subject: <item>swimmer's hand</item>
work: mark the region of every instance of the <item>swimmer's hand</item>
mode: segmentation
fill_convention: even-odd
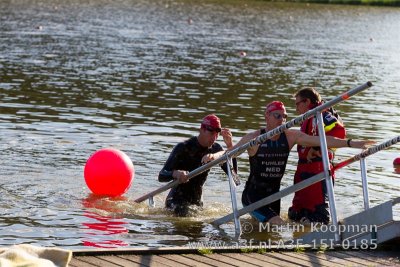
[[[179,181],[180,185],[181,183],[185,183],[189,180],[188,176],[189,172],[188,171],[178,170],[174,170],[173,173],[173,178]]]

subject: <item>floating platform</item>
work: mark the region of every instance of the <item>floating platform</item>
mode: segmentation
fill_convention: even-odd
[[[277,246],[262,250],[256,250],[246,247],[231,249],[210,248],[204,249],[194,249],[183,247],[153,248],[110,249],[77,250],[73,251],[73,257],[69,266],[73,267],[104,266],[110,267],[125,266],[169,266],[173,267],[190,266],[216,266],[220,267],[237,266],[243,267],[248,266],[350,266],[400,266],[400,239],[396,239],[387,244],[380,245],[375,249],[360,249],[336,247],[324,250],[322,249],[313,249],[306,246],[289,249],[282,249]]]

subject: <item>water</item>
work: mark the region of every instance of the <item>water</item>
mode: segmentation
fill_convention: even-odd
[[[231,211],[228,183],[220,169],[213,168],[205,185],[204,198],[206,208],[195,217],[175,218],[163,210],[164,193],[156,197],[156,208],[149,208],[146,203],[137,204],[132,200],[163,185],[157,181],[158,172],[176,143],[196,134],[202,117],[214,111],[232,131],[236,142],[247,132],[263,126],[263,108],[267,102],[278,99],[286,104],[290,118],[296,117],[292,93],[304,86],[315,86],[327,100],[370,79],[375,86],[336,107],[344,119],[350,138],[368,138],[381,142],[399,135],[400,34],[400,9],[393,8],[271,3],[259,1],[149,1],[109,0],[41,1],[0,1],[0,148],[2,152],[0,159],[0,245],[24,243],[72,248],[99,247],[148,246],[152,247],[185,245],[193,241],[234,241],[233,223],[216,228],[209,223]],[[115,199],[92,197],[83,179],[83,168],[89,156],[104,146],[123,150],[133,161],[135,168],[134,184],[123,197]],[[392,161],[399,156],[399,145],[367,158],[371,206],[399,197],[400,177],[393,172]],[[339,217],[358,212],[364,209],[358,163],[338,171],[335,189]],[[297,233],[285,232],[279,233],[251,233],[243,236],[243,240],[289,239]],[[297,153],[292,153],[283,182],[284,187],[292,185]],[[247,178],[248,170],[246,155],[239,158],[239,171],[243,181]],[[360,151],[344,148],[337,151],[337,162]],[[282,209],[285,218],[292,196],[283,198]],[[238,200],[243,189],[243,184],[238,190]],[[244,223],[252,222],[245,216]]]

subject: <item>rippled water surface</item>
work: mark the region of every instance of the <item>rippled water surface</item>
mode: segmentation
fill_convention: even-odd
[[[162,1],[105,0],[41,1],[0,1],[0,166],[0,245],[24,243],[75,248],[89,247],[154,246],[185,245],[192,241],[233,240],[233,223],[216,229],[209,223],[231,211],[228,182],[218,167],[212,169],[204,188],[205,210],[195,217],[175,218],[163,210],[164,193],[156,197],[156,208],[149,208],[147,203],[135,204],[134,199],[161,186],[156,178],[175,143],[197,134],[200,118],[214,111],[232,131],[236,141],[247,132],[263,126],[263,108],[267,102],[278,99],[287,105],[290,118],[296,117],[292,93],[304,86],[315,86],[327,100],[355,86],[371,80],[375,86],[336,107],[344,119],[350,138],[369,138],[381,142],[399,135],[400,97],[400,8],[268,3],[260,1]],[[135,168],[135,177],[132,187],[120,199],[102,198],[91,195],[84,181],[83,170],[87,159],[96,149],[112,147],[122,150],[131,158]],[[399,145],[367,158],[371,206],[399,197],[400,177],[393,172],[392,160],[400,156]],[[339,218],[363,210],[362,193],[358,163],[338,171],[335,189]],[[291,185],[297,156],[292,152],[282,186]],[[245,181],[248,171],[246,156],[242,155],[239,160],[240,177]],[[337,151],[337,162],[361,151],[344,148]],[[252,232],[243,236],[244,240],[268,238]],[[284,218],[292,196],[283,199],[282,208]],[[292,238],[289,231],[271,237],[276,238]],[[243,183],[238,189],[238,200],[243,189]]]

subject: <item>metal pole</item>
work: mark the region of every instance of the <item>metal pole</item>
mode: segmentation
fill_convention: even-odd
[[[367,169],[366,164],[366,160],[367,159],[363,158],[361,160],[360,158],[360,163],[362,182],[363,191],[364,203],[364,208],[365,210],[369,209],[369,199],[368,188]]]
[[[150,196],[148,200],[149,202],[149,206],[154,208],[155,207],[155,203],[152,195],[151,198]]]
[[[233,180],[231,168],[232,166],[232,159],[227,155],[226,154],[227,162],[227,171],[229,183],[230,193],[234,217],[235,231],[235,238],[239,238],[241,234],[241,230],[240,219],[238,215],[237,201],[236,196],[236,188],[235,184]]]
[[[329,201],[329,205],[332,221],[333,226],[334,225],[334,229],[338,229],[338,221],[336,211],[336,206],[333,187],[332,177],[329,170],[330,165],[328,156],[328,152],[325,132],[324,129],[322,113],[321,112],[317,112],[318,131],[320,139],[321,147],[320,145],[321,150],[323,166],[324,166],[325,182],[327,190]],[[340,237],[338,231],[335,231],[335,241],[340,242]]]

